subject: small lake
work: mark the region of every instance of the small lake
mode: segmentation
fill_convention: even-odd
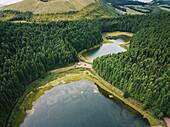
[[[94,49],[88,51],[82,54],[86,59],[92,62],[93,62],[94,59],[101,56],[109,54],[117,53],[121,52],[125,52],[127,50],[119,46],[119,44],[123,44],[130,40],[131,37],[124,35],[120,35],[119,37],[112,39],[110,39],[108,40],[114,43],[108,43],[101,45],[101,46]]]
[[[29,115],[25,118],[24,123],[21,124],[20,127],[150,127],[147,123],[142,117],[141,115],[115,99],[108,98],[108,92],[104,91],[95,85],[95,83],[85,79],[81,80],[72,82],[66,84],[62,84],[54,87],[50,90],[46,91],[44,95],[43,95],[35,102],[33,107],[35,110],[34,114],[30,116]]]

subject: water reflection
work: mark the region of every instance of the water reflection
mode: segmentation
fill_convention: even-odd
[[[101,56],[109,54],[123,52],[127,50],[123,48],[118,45],[119,44],[113,43],[107,43],[105,44],[104,44],[98,48],[93,49],[84,53],[83,56],[87,59],[92,62],[93,60],[94,59]]]
[[[108,98],[108,94],[100,89],[92,82],[88,80],[84,79],[82,80],[73,82],[66,84],[62,84],[53,88],[40,97],[34,104],[35,111],[33,115],[25,117],[24,123],[19,127],[57,127],[55,126],[62,127],[118,127],[148,127],[147,123],[142,119],[140,115],[132,112],[127,108],[123,106],[120,102],[113,99]]]
[[[119,44],[124,44],[126,42],[130,41],[131,37],[125,35],[121,35],[118,37],[113,38],[115,39],[108,39],[113,42],[115,43],[108,43],[101,45],[101,46],[94,49],[88,51],[84,53],[83,54],[84,57],[88,60],[92,62],[93,62],[94,59],[98,57],[100,57],[104,55],[116,53],[123,52],[127,50],[119,46]]]

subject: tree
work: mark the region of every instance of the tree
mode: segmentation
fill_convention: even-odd
[[[147,104],[143,104],[142,109],[144,110],[148,109],[148,108]]]
[[[164,115],[162,111],[158,116],[159,118],[164,117],[162,116]]]
[[[167,116],[170,117],[170,107],[167,112]]]
[[[125,91],[123,95],[124,98],[128,98],[129,96],[128,91]]]
[[[155,111],[154,111],[157,116],[161,113],[160,109],[156,108]]]

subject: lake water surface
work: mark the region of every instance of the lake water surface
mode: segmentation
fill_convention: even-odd
[[[125,35],[121,35],[120,37],[113,39],[108,39],[113,42],[115,43],[108,43],[101,45],[101,46],[94,49],[88,51],[82,54],[86,59],[92,62],[93,62],[94,59],[101,56],[109,54],[117,53],[126,51],[127,50],[119,46],[119,44],[123,44],[131,39],[129,38],[131,37],[129,37]]]
[[[43,95],[35,102],[33,107],[35,110],[34,114],[30,116],[29,115],[25,118],[24,123],[21,124],[20,127],[147,127],[149,126],[146,121],[143,120],[141,115],[131,110],[125,105],[121,104],[120,102],[115,100],[108,97],[108,93],[99,88],[92,82],[83,78],[82,80],[68,83],[69,84],[63,84],[56,86],[50,90],[49,90]]]

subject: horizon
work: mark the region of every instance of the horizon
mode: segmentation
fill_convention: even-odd
[[[24,0],[0,0],[0,7],[1,7],[12,4],[23,1]],[[148,3],[152,1],[153,0],[136,0],[138,1]]]
[[[24,0],[0,0],[0,7],[12,4],[23,1]]]

